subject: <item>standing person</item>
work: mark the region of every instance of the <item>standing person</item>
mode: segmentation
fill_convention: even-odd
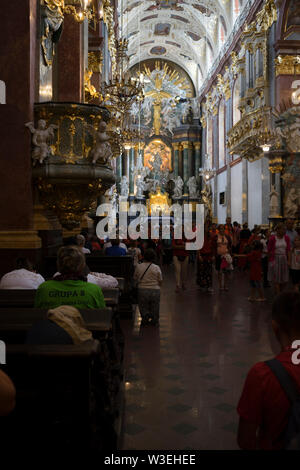
[[[294,220],[292,219],[287,219],[286,222],[286,235],[290,238],[291,248],[293,247],[294,241],[295,239],[298,234],[297,232],[294,228]]]
[[[232,248],[232,252],[237,254],[239,252],[240,234],[240,228],[238,222],[235,221],[233,224],[233,229]]]
[[[213,293],[212,280],[212,271],[213,251],[211,235],[209,230],[209,226],[210,225],[206,224],[204,230],[205,230],[204,235],[204,240],[203,247],[197,253],[197,283],[200,288],[204,288],[208,293]]]
[[[268,281],[274,283],[275,287],[276,293],[279,293],[283,290],[289,279],[290,250],[290,239],[285,233],[285,226],[281,222],[276,228],[276,234],[271,236],[269,240],[268,246],[269,258],[268,277]]]
[[[260,241],[261,239],[261,231],[260,226],[256,225],[253,230],[251,235],[248,241],[248,245],[252,246],[251,245],[255,242],[253,241]]]
[[[244,254],[250,237],[251,233],[248,227],[248,223],[244,223],[243,226],[242,230],[240,232],[240,239],[239,254]],[[238,260],[238,266],[240,270],[242,270],[246,268],[247,261],[247,257],[240,257]]]
[[[214,237],[213,244],[213,250],[215,258],[215,268],[218,273],[219,290],[224,290],[228,291],[229,274],[229,270],[223,269],[221,265],[224,257],[229,254],[230,256],[232,243],[230,236],[225,234],[225,227],[221,224],[218,228],[218,234]]]
[[[160,267],[155,264],[156,255],[153,249],[146,249],[144,255],[144,261],[136,266],[134,274],[134,280],[136,281],[138,289],[138,304],[142,320],[142,325],[150,324],[155,325],[159,325],[160,292],[160,288],[162,283],[162,275]]]
[[[261,239],[260,241],[263,246],[262,257],[262,261],[263,281],[263,287],[266,288],[270,287],[268,280],[268,243],[270,235],[270,230],[266,229],[262,231],[261,236],[262,234]]]
[[[237,410],[239,415],[238,444],[241,449],[248,450],[279,450],[285,448],[284,436],[288,421],[291,405],[279,381],[267,363],[258,361],[250,370],[247,376]],[[296,365],[292,363],[293,347],[293,341],[300,339],[300,294],[295,292],[283,292],[276,298],[272,308],[272,328],[281,347],[281,352],[275,357],[279,367],[283,367],[290,376],[296,387],[300,391],[300,364]]]
[[[229,236],[231,239],[232,241],[233,237],[233,227],[231,221],[231,217],[227,217],[226,220],[226,222],[224,226],[225,234]]]
[[[189,252],[185,248],[185,243],[184,239],[173,239],[172,243],[173,251],[173,260],[175,268],[176,283],[176,287],[175,291],[176,293],[180,292],[180,289],[185,290],[186,288],[186,283],[185,285],[187,274],[189,256]]]
[[[292,282],[295,288],[295,290],[299,292],[300,284],[300,237],[298,234],[294,240],[294,245],[291,252],[291,271],[290,269]]]
[[[137,240],[130,240],[129,246],[127,252],[127,254],[133,257],[133,261],[134,267],[136,267],[142,257],[141,251],[138,247],[137,244]]]
[[[261,285],[262,279],[262,255],[263,245],[257,239],[253,243],[251,252],[247,256],[248,260],[250,263],[250,277],[251,293],[249,298],[248,296],[248,301],[264,301],[266,300],[264,296],[263,290]],[[256,297],[256,293],[258,293],[258,297]]]

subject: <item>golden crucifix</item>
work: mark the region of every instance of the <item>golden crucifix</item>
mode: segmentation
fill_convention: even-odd
[[[155,135],[160,135],[161,123],[161,114],[162,100],[166,98],[170,98],[173,96],[170,94],[162,90],[163,78],[159,77],[158,73],[155,78],[155,89],[149,91],[145,93],[145,96],[149,96],[155,99],[153,104],[154,110],[153,123]]]

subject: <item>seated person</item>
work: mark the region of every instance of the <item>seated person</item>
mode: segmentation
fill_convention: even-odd
[[[271,368],[264,362],[258,362],[249,371],[237,409],[240,417],[238,435],[238,443],[241,449],[248,450],[260,449],[265,450],[279,450],[284,448],[284,436],[289,414],[290,404],[285,392]],[[292,357],[296,350],[292,345],[294,341],[300,339],[300,293],[292,292],[283,292],[275,299],[272,309],[272,327],[276,337],[281,346],[281,352],[276,356],[276,360],[284,367],[291,378],[296,388],[300,391],[300,364],[293,363]]]
[[[47,281],[40,285],[36,292],[35,303],[35,308],[55,308],[64,305],[71,305],[80,308],[105,308],[105,300],[101,288],[95,284],[89,283],[83,273],[85,269],[85,257],[81,250],[75,246],[64,246],[59,249],[57,257],[57,266],[59,273],[53,280]]]
[[[80,234],[79,233],[76,237],[76,243],[81,250],[84,254],[89,254],[91,253],[90,249],[86,248],[85,247],[86,240],[84,236]]]
[[[16,262],[16,269],[8,273],[3,276],[0,282],[0,289],[37,289],[45,280],[42,276],[35,271],[30,261],[26,258],[18,258]]]
[[[95,284],[101,287],[102,288],[118,288],[118,280],[114,277],[110,275],[103,273],[94,272],[90,272],[87,277],[87,281],[93,284]]]
[[[0,371],[0,416],[4,416],[7,415],[14,409],[15,405],[15,401],[16,391],[14,385],[9,377],[1,370]]]
[[[112,239],[111,241],[108,237],[103,246],[103,249],[106,255],[106,249],[111,247],[112,245]],[[120,238],[119,241],[119,246],[124,249],[127,254],[127,247],[125,243],[120,241]]]
[[[117,238],[111,240],[111,246],[106,248],[105,251],[105,255],[108,256],[125,256],[127,252],[124,248],[120,246],[120,240]]]
[[[47,319],[39,321],[32,326],[27,335],[26,344],[80,344],[85,341],[92,340],[92,334],[86,327],[79,311],[74,307],[67,305],[63,305],[54,309],[50,309],[47,313]]]

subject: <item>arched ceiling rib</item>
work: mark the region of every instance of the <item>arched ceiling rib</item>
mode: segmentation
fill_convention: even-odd
[[[219,52],[222,43],[231,32],[235,18],[234,17],[233,0],[119,0],[119,21],[121,36],[129,40],[128,54],[130,58],[129,67],[131,67],[140,61],[151,58],[164,58],[174,61],[189,73],[197,90],[202,83],[214,58]]]

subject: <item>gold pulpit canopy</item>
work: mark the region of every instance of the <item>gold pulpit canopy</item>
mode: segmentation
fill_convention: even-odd
[[[152,215],[159,214],[160,210],[161,211],[163,215],[165,212],[168,213],[168,210],[171,204],[171,202],[167,194],[168,193],[163,193],[162,194],[160,186],[159,188],[158,186],[155,193],[151,193],[149,194],[149,198],[147,201],[148,211],[149,215]]]

